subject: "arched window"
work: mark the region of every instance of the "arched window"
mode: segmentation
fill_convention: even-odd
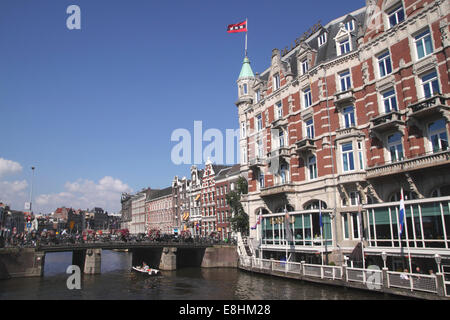
[[[295,211],[294,207],[290,206],[292,205],[286,205],[288,206],[283,206],[279,207],[276,211],[276,213],[284,213],[284,212],[286,208],[288,212],[293,212]]]
[[[414,191],[406,191],[408,192],[404,192],[405,201],[410,200],[414,200],[418,198],[417,195]],[[389,199],[389,202],[396,202],[400,201],[401,196],[401,192],[397,192],[397,193],[392,194]]]
[[[450,196],[450,185],[445,185],[447,186],[444,186],[437,188],[432,192],[431,197],[443,197]]]
[[[305,210],[318,210],[320,205],[319,206],[319,202],[321,205],[321,209],[323,210],[327,209],[327,205],[326,202],[322,201],[314,200],[304,206]]]

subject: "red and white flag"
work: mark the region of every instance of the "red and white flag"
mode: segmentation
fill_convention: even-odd
[[[236,24],[232,24],[228,26],[227,31],[229,33],[247,32],[247,21],[244,21]]]

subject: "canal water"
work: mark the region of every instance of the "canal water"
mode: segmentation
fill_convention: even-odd
[[[39,299],[62,300],[83,299],[87,300],[102,299],[145,300],[359,300],[363,299],[368,300],[391,299],[396,297],[363,291],[330,286],[319,285],[298,281],[248,273],[237,269],[212,269],[190,268],[181,269],[173,272],[162,272],[162,276],[156,277],[151,277],[141,274],[130,272],[131,264],[131,254],[125,252],[103,251],[102,256],[102,275],[82,275],[81,290],[67,290],[66,282],[69,275],[65,273],[67,267],[72,263],[72,253],[51,253],[46,255],[44,278],[27,278],[4,280],[0,280],[0,300],[17,299]]]

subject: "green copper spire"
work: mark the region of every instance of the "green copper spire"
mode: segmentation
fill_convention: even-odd
[[[245,57],[241,71],[240,76],[239,74],[239,79],[244,78],[250,77],[254,77],[254,75],[252,69],[250,65],[250,59],[249,61],[248,57]]]

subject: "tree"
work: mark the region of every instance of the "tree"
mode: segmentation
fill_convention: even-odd
[[[233,232],[240,232],[244,235],[249,235],[249,215],[245,212],[241,203],[241,194],[248,194],[248,182],[243,178],[241,176],[237,182],[237,186],[236,191],[231,191],[226,195],[226,199],[228,203],[232,209],[234,213],[234,217],[230,220]]]

